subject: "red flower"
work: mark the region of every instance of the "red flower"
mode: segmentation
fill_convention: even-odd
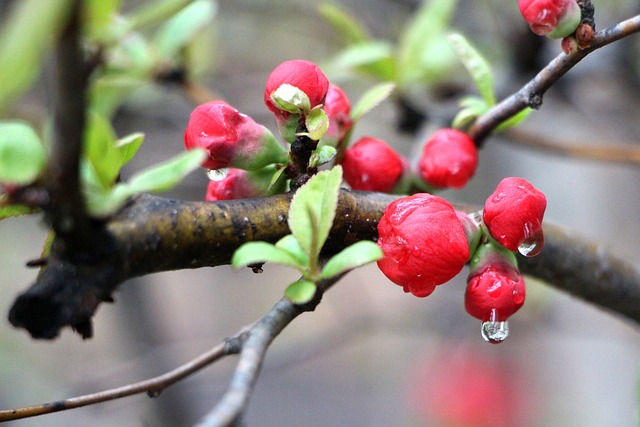
[[[535,255],[542,249],[543,243],[542,221],[546,207],[546,198],[544,194],[523,178],[507,177],[500,182],[493,193],[485,202],[483,214],[483,220],[492,237],[506,248],[512,251],[518,250],[525,255]]]
[[[229,200],[256,197],[262,195],[260,189],[251,181],[249,172],[239,169],[232,168],[227,170],[226,175],[221,180],[212,180],[209,182],[205,199],[207,201]]]
[[[486,265],[478,271],[471,274],[469,278],[465,294],[465,308],[468,313],[484,322],[491,320],[492,313],[495,309],[495,321],[505,321],[524,304],[525,296],[525,283],[517,268],[507,262]]]
[[[369,191],[390,192],[401,179],[403,172],[403,158],[382,140],[371,137],[363,137],[352,146],[346,150],[342,162],[345,179],[353,189]]]
[[[264,95],[264,101],[268,108],[275,114],[277,119],[285,120],[289,117],[290,113],[282,110],[272,103],[271,97],[272,93],[278,89],[282,84],[287,84],[295,87],[306,94],[309,98],[311,108],[324,103],[329,86],[329,82],[327,78],[317,65],[311,61],[303,60],[290,60],[282,63],[275,68],[268,77]]]
[[[233,167],[251,170],[259,169],[269,164],[287,162],[288,156],[286,152],[267,128],[257,123],[250,117],[240,112],[225,102],[219,100],[200,105],[192,112],[184,136],[184,142],[187,150],[199,147],[208,151],[208,157],[202,165],[204,168],[215,169]]]
[[[328,116],[330,121],[329,127],[322,139],[326,142],[328,141],[331,145],[336,146],[339,142],[343,140],[347,133],[351,128],[353,123],[351,119],[350,112],[351,107],[350,102],[347,96],[341,88],[333,84],[329,84],[329,88],[327,94],[324,107],[325,112]]]
[[[476,147],[472,139],[466,134],[454,129],[440,129],[428,140],[424,147],[419,163],[420,173],[425,182],[437,188],[463,188],[475,173],[478,162],[478,155]]]
[[[392,281],[403,288],[405,292],[410,292],[418,297],[425,297],[432,293],[436,286],[447,282],[460,272],[470,256],[464,229],[451,204],[440,197],[422,193],[397,199],[387,207],[378,225],[378,244],[386,255],[377,263],[380,270]]]
[[[576,0],[518,0],[519,8],[522,15],[534,33],[541,36],[547,36],[553,38],[563,38],[573,33],[579,25],[581,18],[581,12]]]

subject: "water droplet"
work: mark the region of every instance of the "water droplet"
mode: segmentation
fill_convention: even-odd
[[[481,334],[484,340],[490,343],[494,344],[498,344],[505,340],[508,337],[509,331],[508,321],[497,321],[497,314],[495,308],[492,311],[490,320],[482,323]]]
[[[539,254],[543,248],[544,244],[544,237],[543,233],[541,229],[534,233],[531,232],[532,226],[528,222],[525,226],[525,239],[519,244],[518,248],[518,252],[524,256],[531,257],[535,256]]]
[[[498,193],[494,195],[491,201],[493,203],[499,203],[506,198],[506,193],[501,191],[501,192]]]
[[[479,227],[482,223],[483,220],[482,211],[479,211],[468,214],[468,216],[476,227]]]
[[[211,181],[220,181],[224,179],[227,176],[228,172],[228,168],[223,168],[219,169],[208,169],[206,173],[208,177]]]

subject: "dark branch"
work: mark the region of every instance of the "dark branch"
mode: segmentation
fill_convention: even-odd
[[[554,59],[520,90],[493,107],[486,113],[479,117],[469,131],[469,134],[478,146],[503,122],[527,107],[538,109],[542,104],[543,97],[547,90],[560,78],[585,57],[597,49],[630,35],[640,31],[640,14],[603,31],[597,33],[590,47],[570,55],[561,54]]]

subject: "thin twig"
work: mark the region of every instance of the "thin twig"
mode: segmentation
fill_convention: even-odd
[[[500,124],[527,107],[538,109],[542,104],[544,93],[561,77],[586,56],[597,49],[640,31],[640,14],[614,26],[597,33],[590,47],[569,55],[562,53],[555,58],[528,83],[518,91],[502,101],[478,118],[469,131],[471,137],[479,147],[485,139]]]
[[[248,338],[240,353],[240,359],[225,395],[216,405],[212,411],[203,418],[197,426],[202,427],[218,427],[238,425],[254,388],[269,346],[275,337],[294,319],[304,312],[313,311],[319,302],[324,292],[344,276],[340,276],[325,280],[320,283],[313,301],[304,305],[296,305],[286,298],[282,298],[277,304],[250,329]]]
[[[162,390],[188,376],[215,362],[225,356],[238,353],[241,345],[243,331],[235,336],[218,345],[178,368],[156,377],[135,383],[112,389],[49,403],[14,409],[0,411],[0,422],[27,418],[72,409],[147,392],[152,397],[159,395]]]

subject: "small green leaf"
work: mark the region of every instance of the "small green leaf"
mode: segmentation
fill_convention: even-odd
[[[389,97],[395,88],[395,84],[390,82],[377,84],[366,92],[361,97],[353,108],[351,114],[352,119],[354,122],[359,120],[362,116],[370,111]]]
[[[319,6],[319,13],[333,28],[344,40],[348,44],[355,44],[364,42],[368,40],[369,36],[365,28],[358,22],[356,18],[351,15],[345,10],[333,4],[324,3]]]
[[[0,34],[0,110],[30,86],[38,76],[45,57],[45,52],[60,31],[70,14],[71,0],[24,0],[13,4],[14,8],[8,8],[11,13],[3,19],[4,24]]]
[[[281,239],[275,244],[276,247],[285,251],[295,258],[299,265],[305,269],[309,268],[309,258],[298,242],[292,234],[285,236]]]
[[[144,141],[145,134],[140,132],[136,132],[119,139],[116,144],[116,148],[117,148],[121,156],[120,167],[121,168],[129,162],[135,155],[138,151]]]
[[[132,24],[132,28],[137,28],[155,24],[166,21],[171,17],[176,14],[191,2],[191,0],[156,0],[158,1],[145,2],[137,9],[132,12],[128,17]]]
[[[288,286],[285,292],[285,296],[295,304],[304,304],[312,300],[316,292],[316,286],[313,282],[307,281],[297,281]]]
[[[444,71],[449,67],[447,55],[443,50],[442,42],[444,32],[449,26],[456,8],[457,0],[432,0],[423,1],[422,5],[414,15],[414,19],[407,24],[399,41],[398,52],[398,76],[397,81],[401,89],[406,91],[413,83],[428,78],[434,79],[440,77]]]
[[[311,139],[317,141],[321,139],[326,132],[329,127],[329,118],[323,109],[319,108],[313,108],[310,112],[306,117],[305,122],[307,129],[306,135]]]
[[[2,203],[5,195],[0,195],[0,220],[13,217],[40,212],[40,209],[22,205],[16,205],[12,204],[8,205],[3,205]]]
[[[115,212],[125,203],[127,199],[139,193],[157,191],[166,191],[176,185],[190,172],[198,168],[206,156],[206,151],[199,149],[195,149],[183,153],[166,162],[151,167],[135,175],[127,182],[118,183],[112,188],[106,189],[96,184],[91,177],[91,168],[83,168],[83,175],[84,191],[88,212],[93,216],[101,217],[109,215]]]
[[[116,135],[108,120],[97,114],[91,114],[85,132],[85,154],[97,177],[104,188],[110,188],[115,181],[121,168],[122,162],[122,155],[116,147]]]
[[[288,84],[283,84],[270,94],[270,100],[280,109],[294,114],[307,113],[311,110],[310,101],[308,95],[296,87]]]
[[[180,154],[168,161],[151,167],[133,176],[127,184],[132,195],[142,192],[157,191],[166,191],[172,188],[176,185],[187,175],[194,170],[198,168],[207,156],[205,150],[199,149],[193,149]]]
[[[344,249],[332,257],[325,265],[321,273],[321,278],[325,279],[333,277],[353,269],[381,259],[383,257],[383,253],[379,246],[373,242],[369,241],[360,241]]]
[[[0,183],[28,184],[36,180],[45,167],[46,159],[46,155],[45,150],[36,132],[27,124],[23,122],[16,121],[12,122],[0,122]]]
[[[321,165],[326,164],[333,160],[337,154],[337,151],[335,147],[327,145],[322,145],[317,148],[316,152],[312,153],[310,160],[310,167],[317,167]]]
[[[206,26],[210,24],[216,13],[216,3],[210,0],[195,0],[184,8],[163,25],[159,29],[154,38],[154,43],[161,58],[167,59],[175,57],[184,46],[200,31]]]
[[[297,190],[290,205],[288,224],[294,236],[311,259],[316,259],[327,238],[334,219],[340,185],[342,178],[342,169],[339,165],[329,171],[322,171],[311,178],[307,183]]]
[[[83,7],[83,21],[85,25],[85,30],[87,33],[87,37],[93,41],[109,42],[110,34],[110,27],[120,7],[122,0],[85,0]]]
[[[484,99],[474,96],[470,96],[461,100],[459,104],[462,108],[455,117],[452,122],[452,127],[458,129],[463,129],[476,120],[481,115],[487,111],[488,107]]]
[[[495,98],[492,73],[489,65],[485,58],[474,48],[464,36],[458,33],[448,34],[447,38],[456,55],[466,68],[473,80],[480,94],[488,106],[492,106],[496,103]]]
[[[534,110],[530,107],[526,107],[526,108],[520,111],[520,112],[508,119],[503,122],[498,126],[496,128],[495,132],[501,132],[518,125],[528,118],[529,116]]]
[[[306,267],[301,264],[292,254],[285,250],[267,242],[250,242],[242,245],[233,254],[231,262],[232,266],[237,269],[249,265],[268,262],[292,267],[298,270],[302,270]]]
[[[393,57],[393,47],[389,42],[379,41],[370,41],[345,48],[328,64],[322,65],[327,74],[339,76],[357,71],[377,80],[393,80],[395,77],[395,63]]]

